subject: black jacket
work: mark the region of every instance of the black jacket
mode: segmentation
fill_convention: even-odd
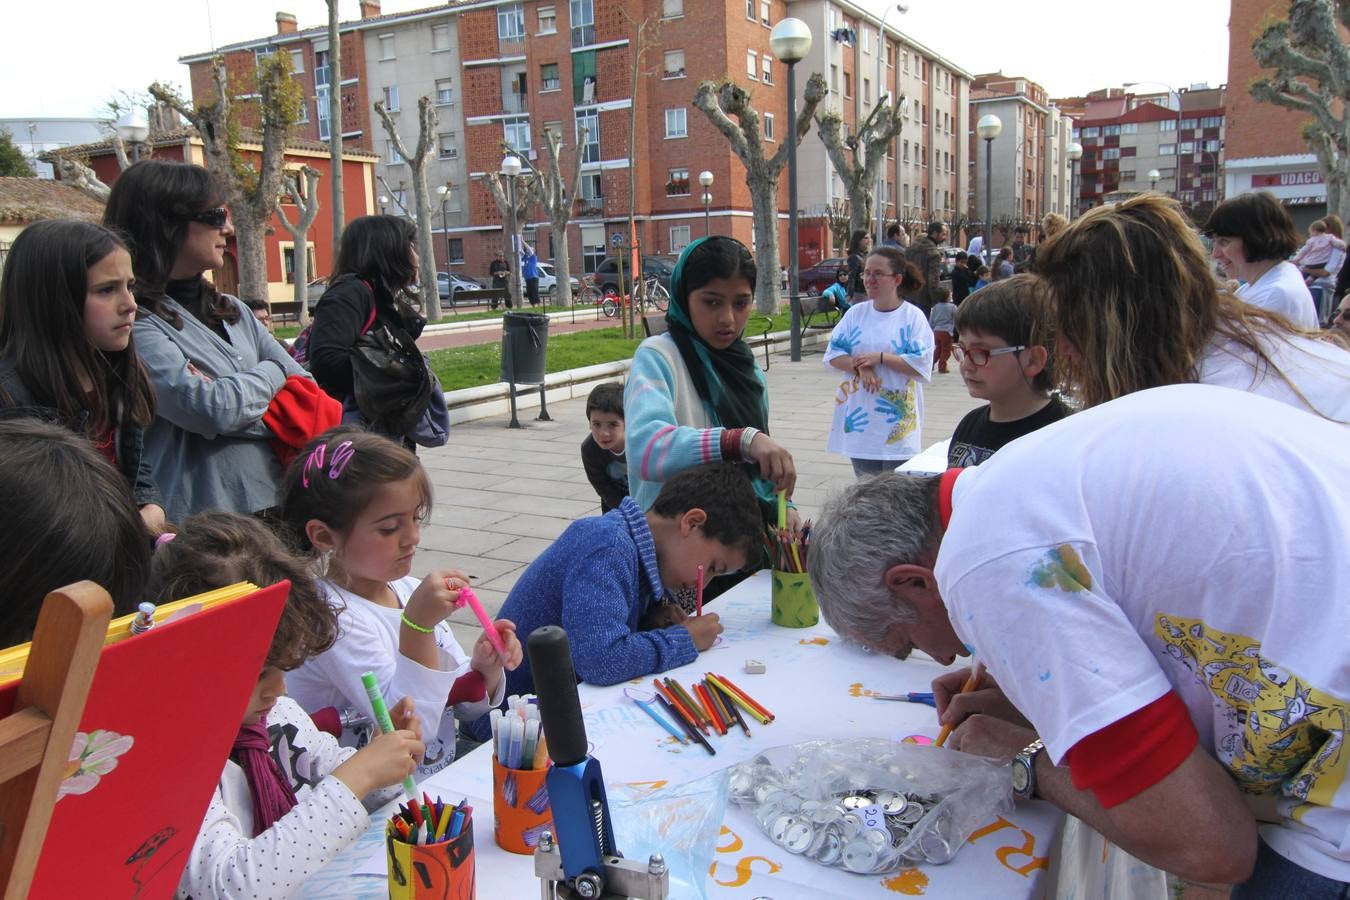
[[[309,367],[316,381],[331,397],[341,400],[353,394],[351,350],[370,319],[373,290],[376,315],[376,322],[403,329],[416,341],[427,321],[407,307],[397,303],[382,286],[375,286],[352,275],[343,275],[334,280],[323,294],[316,307],[308,347]]]

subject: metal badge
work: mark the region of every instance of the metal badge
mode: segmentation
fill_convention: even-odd
[[[843,798],[841,805],[846,809],[855,810],[874,805],[871,798],[861,794],[851,794]]]
[[[857,873],[871,873],[877,863],[879,854],[877,848],[866,839],[856,838],[847,843],[843,848],[842,859],[844,867],[850,871]]]
[[[876,797],[876,802],[887,815],[895,815],[903,811],[909,803],[903,794],[887,791],[880,791]]]

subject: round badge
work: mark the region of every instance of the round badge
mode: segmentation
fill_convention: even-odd
[[[924,807],[917,803],[909,803],[900,812],[896,814],[895,818],[903,824],[912,825],[920,821],[925,813]]]
[[[826,830],[821,847],[812,855],[817,861],[826,866],[833,866],[841,860],[843,843],[839,834],[832,830]]]
[[[846,809],[853,810],[861,809],[865,807],[873,805],[873,801],[869,798],[860,794],[853,794],[843,798],[842,804]]]
[[[857,873],[870,873],[876,865],[878,858],[877,848],[865,839],[855,839],[844,845],[842,853],[843,866],[850,871]]]
[[[783,847],[791,852],[798,854],[804,853],[812,844],[815,838],[815,833],[809,824],[799,819],[787,828],[784,839],[781,843]]]
[[[783,846],[787,838],[788,831],[798,823],[797,818],[791,815],[779,815],[771,824],[768,832],[771,839],[777,844]]]

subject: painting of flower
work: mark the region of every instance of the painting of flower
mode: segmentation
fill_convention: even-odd
[[[134,741],[133,737],[106,730],[98,729],[88,733],[80,732],[76,733],[63,780],[58,789],[57,800],[69,794],[86,794],[97,785],[101,777],[110,773],[118,765],[118,758],[130,750]]]

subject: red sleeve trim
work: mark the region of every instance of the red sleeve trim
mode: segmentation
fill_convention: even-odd
[[[940,477],[938,496],[938,509],[942,528],[947,528],[953,513],[953,503],[952,496],[956,481],[963,469],[958,467],[946,470]]]
[[[1066,755],[1073,784],[1078,790],[1092,790],[1103,807],[1108,809],[1134,797],[1160,781],[1178,767],[1198,743],[1198,735],[1187,709],[1175,690],[1170,692],[1122,719],[1082,739]]]
[[[463,702],[474,702],[483,700],[487,696],[485,679],[479,672],[471,670],[453,683],[447,702],[448,707]]]

